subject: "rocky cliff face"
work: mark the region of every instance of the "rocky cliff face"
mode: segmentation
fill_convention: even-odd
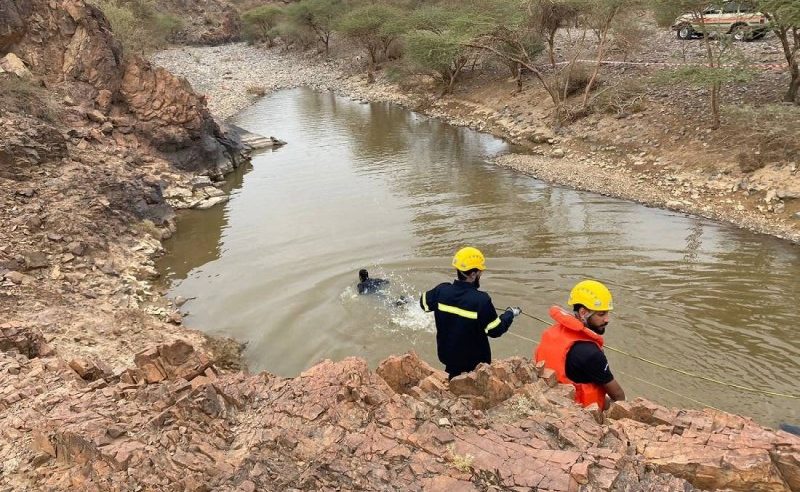
[[[554,374],[521,358],[499,361],[451,381],[412,354],[386,359],[374,373],[358,358],[324,362],[289,380],[267,374],[220,374],[209,357],[182,340],[143,351],[135,357],[135,366],[115,374],[99,359],[82,358],[65,361],[56,356],[35,331],[8,324],[0,326],[0,368],[8,375],[0,400],[0,427],[16,444],[0,439],[0,455],[5,455],[2,485],[52,490],[390,490],[462,491],[493,490],[587,491],[626,490],[668,491],[681,490],[790,491],[800,488],[800,438],[760,427],[747,419],[713,411],[674,411],[640,400],[613,406],[607,418],[595,409],[581,409],[571,402],[573,387],[555,384]]]
[[[154,153],[168,159],[182,169],[201,170],[230,161],[235,150],[222,134],[207,110],[204,98],[194,93],[187,82],[135,56],[125,56],[110,30],[108,22],[99,10],[81,0],[0,0],[0,12],[4,13],[0,25],[0,56],[12,53],[49,87],[65,93],[75,106],[66,122],[73,127],[95,129],[96,140],[110,139],[120,146],[146,147]]]

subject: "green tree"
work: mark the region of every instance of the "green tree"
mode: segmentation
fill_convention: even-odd
[[[435,72],[443,82],[442,95],[451,92],[454,85],[463,69],[474,55],[471,49],[465,46],[463,37],[451,31],[437,32],[418,30],[407,35],[407,55],[411,63],[418,68]]]
[[[761,0],[758,7],[769,19],[771,28],[781,42],[790,75],[789,87],[784,98],[784,102],[797,102],[798,92],[800,88],[800,69],[798,65],[800,61],[800,0]]]
[[[461,19],[462,13],[457,10],[437,5],[425,5],[413,11],[408,20],[409,32],[406,36],[406,54],[412,67],[418,70],[434,72],[442,81],[442,95],[451,92],[464,67],[475,58],[475,50],[467,47],[465,42],[470,38],[461,27]]]
[[[167,46],[171,37],[182,28],[183,24],[177,17],[161,12],[149,0],[94,0],[93,3],[101,10],[108,20],[115,37],[119,40],[126,52],[138,54],[145,56]]]
[[[283,43],[285,49],[288,50],[293,47],[298,47],[302,50],[307,50],[317,42],[317,38],[313,31],[304,26],[299,25],[286,19],[282,19],[275,27],[272,31],[273,35]]]
[[[548,48],[548,56],[551,64],[554,68],[556,64],[554,49],[556,33],[561,29],[568,26],[570,23],[574,23],[580,10],[579,4],[574,0],[535,0],[530,3],[530,10],[534,20],[538,28],[542,33],[547,42]]]
[[[594,30],[598,39],[596,51],[596,60],[594,68],[584,90],[583,103],[584,108],[588,105],[589,97],[592,90],[597,79],[608,44],[609,34],[615,24],[624,12],[633,10],[639,7],[639,0],[594,0],[585,5],[583,12],[585,18],[585,22]]]
[[[405,12],[396,7],[382,4],[368,4],[352,10],[343,15],[336,24],[337,30],[364,50],[369,60],[369,78],[372,79],[372,74],[377,64],[381,59],[385,59],[390,46],[406,31]]]
[[[275,6],[266,5],[254,8],[247,11],[241,16],[244,24],[246,38],[252,41],[266,41],[271,48],[273,46],[276,35],[276,27],[284,15],[283,9]]]
[[[542,69],[537,62],[537,56],[545,50],[545,33],[528,0],[481,0],[473,3],[470,15],[462,17],[471,24],[467,28],[472,37],[466,44],[471,47],[489,52],[508,63],[515,63],[530,72],[548,94],[554,105],[553,122],[556,127],[561,126],[567,119],[566,99],[575,91],[575,74],[582,71],[576,69],[578,58],[585,48],[586,34],[587,30],[585,25],[577,31],[576,36],[570,35],[567,45],[569,49],[566,62],[547,72]]]
[[[294,4],[290,4],[286,9],[287,16],[291,21],[296,23],[300,26],[313,31],[319,42],[323,44],[325,50],[325,54],[329,55],[329,42],[338,18],[345,9],[344,3],[340,0],[302,0]]]

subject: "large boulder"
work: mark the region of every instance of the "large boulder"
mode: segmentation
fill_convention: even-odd
[[[132,53],[124,53],[120,44],[114,37],[109,22],[99,9],[81,0],[0,0],[0,13],[4,8],[22,21],[22,27],[5,27],[1,54],[12,50],[29,69],[49,85],[58,87],[89,107],[81,113],[98,125],[95,139],[102,139],[102,133],[113,133],[115,124],[97,119],[126,120],[123,133],[135,132],[140,142],[147,143],[180,168],[195,171],[216,167],[234,167],[239,154],[235,144],[224,137],[207,109],[204,97],[197,95],[186,81],[156,67]],[[132,122],[125,119],[132,115]]]
[[[120,95],[139,122],[138,128],[158,150],[170,156],[171,160],[182,169],[197,170],[207,167],[211,163],[220,163],[229,158],[229,143],[223,136],[217,124],[211,116],[207,108],[205,98],[194,93],[187,80],[176,77],[162,67],[155,67],[140,58],[135,58],[125,65],[121,86]]]
[[[15,52],[33,72],[53,84],[61,82],[87,84],[96,90],[107,89],[116,92],[121,77],[122,51],[121,45],[114,38],[108,21],[98,9],[79,0],[63,0],[59,2],[51,2],[47,0],[2,0],[16,5],[16,9],[21,15],[25,28],[22,36],[17,36],[15,41],[7,45],[6,50]]]
[[[207,354],[195,350],[193,346],[182,340],[177,340],[170,344],[166,344],[146,350],[135,355],[134,362],[138,369],[129,369],[122,378],[131,382],[138,382],[155,383],[166,380],[181,379],[192,382],[195,378],[204,377],[200,382],[205,382],[210,379],[216,378],[216,372],[212,367],[212,361]]]
[[[0,59],[0,74],[7,72],[11,73],[21,78],[27,78],[31,77],[31,73],[19,57],[18,57],[13,53],[9,53]]]
[[[419,358],[417,354],[413,351],[400,356],[392,356],[381,362],[376,371],[376,372],[396,393],[409,393],[412,388],[419,385],[421,381],[438,372],[441,380],[446,380],[446,374],[441,371],[437,371],[427,363]]]
[[[763,428],[750,419],[715,410],[692,411],[669,409],[643,399],[613,404],[609,411],[612,427],[633,446],[642,461],[660,472],[683,478],[699,488],[710,490],[775,491],[800,490],[800,438],[784,432],[778,432]]]
[[[536,368],[529,360],[518,357],[497,361],[492,364],[481,364],[473,371],[457,376],[450,381],[449,388],[454,395],[471,397],[476,408],[489,408],[507,400],[514,394],[516,390],[527,384],[534,382],[537,378]]]

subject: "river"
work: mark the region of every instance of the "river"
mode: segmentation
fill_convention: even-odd
[[[615,308],[605,343],[635,355],[721,381],[797,395],[800,378],[800,338],[794,334],[800,297],[800,247],[702,219],[588,193],[553,186],[492,164],[491,156],[516,150],[497,138],[437,121],[389,104],[368,104],[306,89],[293,89],[269,95],[235,117],[232,122],[248,130],[289,141],[285,147],[255,154],[251,167],[229,177],[230,202],[214,209],[184,213],[159,265],[171,295],[195,298],[186,303],[186,325],[248,342],[246,354],[250,368],[292,377],[322,358],[365,357],[373,366],[388,355],[414,350],[437,367],[433,319],[416,305],[394,306],[400,295],[416,299],[420,292],[452,278],[451,256],[462,245],[478,246],[487,255],[487,270],[480,281],[498,308],[520,305],[526,313],[545,319],[549,305],[566,303],[569,288],[584,277],[605,281],[614,295]],[[701,402],[769,424],[800,421],[800,400],[757,394],[679,374],[609,350],[610,366],[630,397],[641,395],[666,405],[696,407]],[[533,343],[510,334],[491,342],[494,358],[532,355]],[[385,297],[357,295],[355,288],[360,267],[392,282]],[[537,341],[544,325],[526,316],[517,319],[510,332]]]

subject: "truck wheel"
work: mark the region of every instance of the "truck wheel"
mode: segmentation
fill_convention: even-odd
[[[688,40],[692,38],[694,34],[694,30],[692,28],[690,24],[684,24],[679,26],[676,32],[677,38],[683,40]]]
[[[752,33],[748,27],[740,24],[733,27],[731,32],[734,40],[738,42],[749,41],[753,39]]]

